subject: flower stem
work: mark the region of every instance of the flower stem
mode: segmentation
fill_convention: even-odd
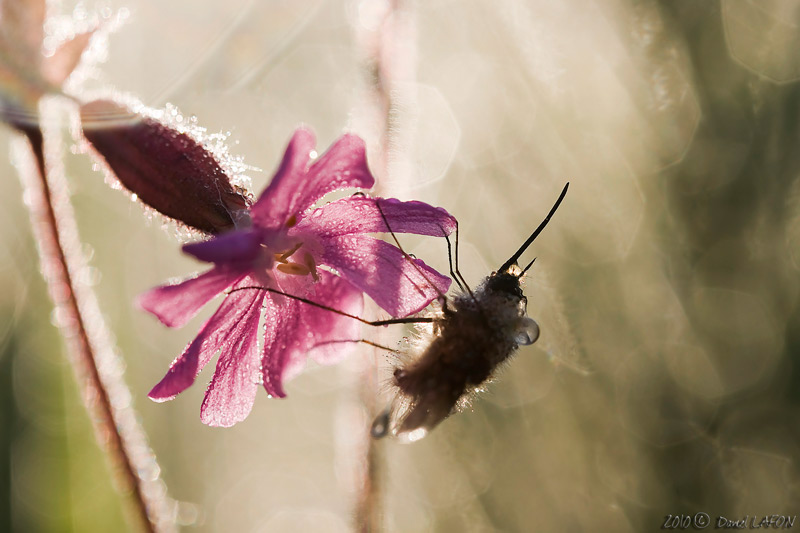
[[[356,25],[356,32],[369,82],[366,111],[375,142],[376,163],[372,167],[382,191],[397,195],[400,189],[409,186],[407,169],[408,147],[396,97],[399,93],[406,103],[411,102],[401,85],[414,79],[416,60],[412,3],[402,0],[386,0],[376,2],[375,26]],[[361,448],[362,455],[358,469],[363,475],[355,509],[356,528],[363,533],[383,530],[383,505],[381,478],[385,468],[380,446],[370,435],[370,427],[362,429],[366,441]],[[366,362],[361,379],[361,399],[364,410],[369,413],[368,424],[380,411],[377,399],[381,395],[377,376],[379,372],[377,357]]]
[[[130,496],[139,527],[144,531],[155,532],[174,530],[165,488],[159,480],[159,469],[130,403],[130,393],[122,377],[121,363],[116,355],[93,293],[86,284],[76,285],[75,281],[84,266],[83,256],[77,242],[77,232],[72,212],[67,203],[66,187],[53,187],[53,173],[48,177],[43,133],[39,125],[15,125],[27,136],[36,165],[21,164],[19,171],[24,183],[27,202],[38,245],[43,274],[56,310],[60,331],[68,346],[74,371],[99,444],[110,460],[118,490]],[[70,232],[76,238],[70,243]]]
[[[361,473],[355,511],[355,518],[356,530],[362,533],[368,533],[381,531],[382,514],[381,510],[380,477],[382,464],[380,451],[375,440],[370,435],[369,427],[362,427],[358,429],[363,433],[365,441],[360,444],[362,456],[358,468]],[[378,391],[376,379],[376,366],[373,360],[368,358],[363,361],[361,381],[361,402],[368,414],[373,415],[377,413],[376,402]],[[367,418],[367,423],[371,422],[371,416]]]

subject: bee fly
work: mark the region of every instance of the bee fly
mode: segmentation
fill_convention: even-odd
[[[567,183],[546,218],[522,245],[497,271],[493,272],[473,291],[458,270],[458,232],[456,235],[455,268],[450,251],[450,240],[446,236],[451,275],[461,292],[451,298],[440,297],[441,309],[432,317],[422,317],[417,321],[430,324],[427,333],[423,333],[412,353],[393,369],[392,383],[397,390],[397,396],[389,407],[374,420],[371,431],[373,437],[378,438],[391,434],[406,434],[409,441],[421,438],[466,402],[470,394],[491,378],[497,368],[514,354],[519,346],[533,344],[539,337],[539,325],[526,314],[527,300],[522,291],[522,277],[533,264],[535,259],[522,269],[517,264],[518,259],[547,225],[567,193]]]
[[[398,392],[391,405],[374,420],[370,431],[373,437],[380,438],[390,434],[406,434],[409,440],[418,440],[466,402],[468,396],[491,378],[498,366],[509,359],[520,346],[534,343],[539,337],[539,325],[526,314],[527,300],[522,291],[522,277],[534,263],[535,259],[521,269],[516,262],[549,222],[566,195],[568,182],[545,219],[514,254],[496,271],[491,274],[473,291],[458,270],[458,230],[456,226],[454,264],[450,238],[442,231],[447,243],[450,274],[461,292],[451,298],[439,293],[440,309],[429,315],[370,321],[317,302],[269,287],[253,286],[236,288],[230,291],[257,289],[294,299],[309,305],[345,316],[371,326],[386,326],[394,324],[428,324],[428,331],[423,333],[413,353],[403,355],[403,360],[393,371],[392,383]],[[404,252],[380,206],[375,203],[389,232],[407,260],[413,261],[413,257]],[[364,339],[334,342],[360,342],[396,353],[397,351]],[[425,274],[415,266],[424,279]]]

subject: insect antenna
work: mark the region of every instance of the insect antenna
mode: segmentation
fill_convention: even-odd
[[[520,273],[518,276],[518,278],[522,278],[524,276],[525,272],[527,272],[534,263],[536,260],[536,258],[534,258]]]
[[[546,217],[542,222],[530,236],[522,245],[515,254],[510,257],[498,270],[498,272],[508,272],[512,266],[516,263],[519,258],[546,226],[563,200],[567,192],[569,186],[569,182],[567,182],[560,195]]]

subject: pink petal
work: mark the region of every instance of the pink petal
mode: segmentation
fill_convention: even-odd
[[[202,261],[218,263],[227,263],[253,261],[260,255],[262,250],[260,245],[261,237],[257,231],[249,230],[241,230],[223,233],[209,240],[186,244],[181,248],[184,252]]]
[[[255,224],[265,226],[284,223],[292,213],[292,204],[293,198],[299,190],[310,160],[310,155],[316,144],[315,134],[309,129],[301,127],[296,130],[288,145],[281,163],[269,185],[251,208],[251,216]]]
[[[289,380],[302,370],[309,356],[322,366],[340,362],[347,353],[361,337],[361,324],[356,320],[338,313],[307,304],[301,303],[298,307],[298,320],[296,330],[296,348],[283,371],[282,379]],[[310,300],[354,316],[361,316],[363,309],[363,301],[362,292],[342,278],[325,271],[320,271],[320,281],[313,285],[314,292],[306,297]]]
[[[173,398],[192,384],[196,376],[215,354],[219,350],[247,338],[253,328],[252,317],[255,308],[259,308],[265,296],[263,291],[248,290],[234,292],[228,295],[214,315],[204,324],[197,336],[187,347],[182,354],[172,362],[166,375],[147,395],[155,401],[165,401]]]
[[[309,130],[299,129],[290,143],[283,161],[271,183],[250,211],[256,224],[267,226],[284,223],[293,215],[298,215],[327,193],[344,188],[371,188],[374,184],[374,179],[369,170],[367,163],[364,142],[358,136],[347,134],[341,137],[312,165],[306,170],[309,155],[314,145],[314,136]]]
[[[320,281],[310,286],[310,291],[295,283],[284,283],[280,289],[287,293],[304,297],[314,302],[332,307],[335,311],[327,310],[286,297],[271,295],[266,304],[265,335],[265,349],[261,364],[264,387],[271,396],[285,397],[283,383],[298,374],[303,368],[309,355],[321,364],[332,364],[342,359],[354,342],[360,339],[360,322],[337,313],[338,310],[359,317],[363,309],[363,298],[360,291],[345,280],[328,272],[320,271]]]
[[[218,294],[232,285],[244,274],[240,271],[220,267],[216,267],[196,277],[176,284],[157,287],[139,296],[137,302],[140,307],[153,314],[168,327],[181,327],[193,317],[204,305]]]
[[[82,55],[89,43],[94,31],[95,30],[77,34],[71,39],[67,41],[58,48],[52,56],[47,56],[43,58],[41,69],[43,77],[54,85],[60,87],[78,65]]]
[[[266,293],[259,291],[241,291],[251,300],[244,314],[239,313],[239,321],[229,332],[219,358],[213,378],[207,390],[201,409],[201,421],[209,426],[229,427],[245,419],[251,411],[258,388],[259,372],[258,329],[262,306]]]
[[[361,337],[361,323],[351,318],[322,309],[306,305],[303,315],[303,321],[308,332],[309,350],[308,356],[314,359],[318,364],[327,365],[339,362],[349,346],[338,341],[358,341]],[[364,308],[362,292],[343,278],[323,271],[320,275],[320,282],[315,285],[314,301],[323,304],[354,316],[361,316]]]
[[[296,341],[294,328],[296,324],[300,302],[286,298],[280,298],[280,304],[277,298],[267,297],[265,301],[264,345],[261,366],[263,385],[268,394],[274,397],[282,398],[286,396],[282,383],[284,370],[290,358],[291,351]]]
[[[370,198],[357,196],[351,196],[325,205],[315,210],[298,223],[296,231],[307,231],[322,236],[336,236],[349,234],[382,232],[411,233],[423,235],[442,236],[451,234],[456,228],[456,220],[444,209],[434,207],[422,202],[414,201],[405,202],[395,199]]]
[[[344,188],[358,188],[369,189],[373,187],[375,181],[368,167],[366,155],[366,149],[364,141],[356,135],[350,134],[345,134],[338,139],[309,169],[304,183],[302,199],[293,212],[298,214],[310,206],[327,193]]]
[[[345,235],[323,240],[324,249],[322,262],[336,269],[342,277],[367,294],[381,307],[395,317],[407,316],[422,309],[439,296],[434,286],[445,294],[451,282],[449,278],[440,274],[420,260],[414,258],[413,263],[404,257],[398,248],[388,243],[363,235]]]

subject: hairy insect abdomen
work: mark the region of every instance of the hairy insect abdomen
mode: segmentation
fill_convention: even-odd
[[[398,431],[407,432],[422,427],[430,430],[451,413],[461,397],[470,392],[490,378],[497,365],[508,358],[518,346],[502,326],[508,322],[508,315],[518,316],[517,302],[505,299],[503,309],[493,309],[494,315],[489,315],[485,306],[476,305],[473,301],[460,298],[454,301],[454,309],[447,312],[437,325],[439,333],[416,361],[404,367],[394,369],[394,380],[401,393],[411,401],[411,407],[399,426]]]

